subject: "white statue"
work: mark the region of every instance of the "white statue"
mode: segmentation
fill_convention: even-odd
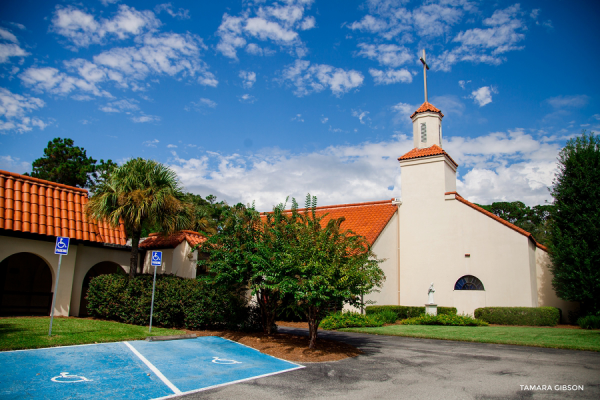
[[[429,288],[428,292],[429,300],[428,299],[429,304],[434,304],[434,293],[435,291],[433,282],[432,282]]]

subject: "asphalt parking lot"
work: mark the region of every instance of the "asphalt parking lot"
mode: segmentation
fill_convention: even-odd
[[[336,362],[305,364],[306,368],[184,396],[181,399],[242,399],[246,400],[285,399],[505,399],[536,399],[540,398],[563,399],[600,399],[600,353],[518,346],[460,342],[331,332],[320,332],[320,337],[342,340],[359,347],[365,354],[361,356]],[[303,329],[280,328],[280,332],[307,333]]]

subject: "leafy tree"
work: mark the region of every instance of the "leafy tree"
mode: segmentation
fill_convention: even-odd
[[[87,156],[86,151],[82,148],[75,146],[73,140],[68,138],[64,139],[56,138],[49,142],[47,146],[44,150],[44,156],[35,160],[32,164],[33,169],[30,176],[63,184],[82,188],[93,184],[93,175],[95,171],[95,166],[96,160]]]
[[[216,202],[216,196],[212,195],[208,195],[205,200],[199,195],[188,193],[188,199],[194,206],[194,224],[193,229],[196,231],[201,232],[209,236],[215,234],[220,228],[224,219],[224,211],[229,207],[225,201]]]
[[[558,296],[564,300],[580,302],[582,314],[594,314],[600,312],[600,138],[592,133],[588,134],[584,131],[580,137],[570,139],[560,153],[558,160],[558,172],[555,177],[551,193],[554,198],[554,206],[550,227],[550,239],[549,248],[552,261],[553,286]]]
[[[294,200],[290,226],[296,233],[290,249],[291,256],[286,264],[286,276],[293,278],[285,281],[284,292],[293,293],[297,309],[305,315],[309,324],[309,348],[314,349],[316,345],[318,326],[333,305],[345,303],[359,308],[363,305],[362,296],[381,286],[386,277],[378,264],[383,261],[377,259],[366,239],[340,227],[345,218],[331,219],[326,224],[322,223],[326,215],[316,216],[316,197],[311,198],[309,193],[306,198],[306,207],[304,213],[299,214]]]
[[[102,158],[99,164],[95,166],[95,171],[93,175],[93,183],[89,187],[89,191],[93,194],[96,190],[97,187],[107,180],[110,175],[118,166],[116,163],[109,159],[105,162]]]
[[[100,160],[100,164],[96,166],[97,160],[87,156],[86,150],[74,145],[74,140],[67,138],[56,138],[49,142],[47,146],[44,150],[44,156],[35,160],[32,164],[32,173],[26,175],[67,185],[83,188],[88,187],[92,193],[96,186],[106,179],[107,177],[117,166],[112,160]]]
[[[479,205],[479,206],[501,218],[533,234],[534,238],[539,242],[543,244],[547,243],[548,220],[550,216],[550,212],[553,207],[552,205],[538,205],[531,208],[518,200],[513,202],[495,202],[490,205]]]
[[[86,212],[91,218],[107,220],[111,225],[117,227],[122,220],[132,239],[132,249],[130,263],[130,277],[134,277],[137,271],[138,261],[138,247],[144,223],[159,227],[158,231],[166,235],[182,229],[188,229],[192,223],[192,205],[187,202],[175,172],[157,161],[136,158],[115,169],[104,182],[99,185],[87,205]]]
[[[205,267],[210,271],[215,282],[229,286],[234,290],[245,287],[251,291],[251,295],[256,297],[256,303],[260,309],[263,332],[270,335],[273,331],[277,310],[281,303],[281,296],[280,281],[285,270],[281,259],[286,256],[284,251],[285,241],[269,228],[272,221],[270,216],[268,222],[263,222],[258,212],[252,207],[238,204],[224,211],[224,221],[219,231],[202,244],[201,250],[210,256],[205,260],[199,260],[198,264]]]
[[[208,260],[199,260],[199,265],[208,267],[216,281],[233,287],[248,286],[260,309],[264,333],[270,334],[276,317],[288,298],[293,298],[292,309],[307,316],[310,329],[310,348],[315,348],[319,323],[333,305],[345,303],[356,306],[361,306],[361,295],[368,293],[383,282],[384,276],[367,241],[362,237],[340,228],[343,218],[332,220],[322,226],[323,216],[317,217],[315,212],[316,198],[308,198],[310,210],[303,214],[298,213],[295,199],[291,212],[284,212],[285,204],[276,205],[272,213],[261,216],[252,208],[238,204],[226,212],[227,217],[222,229],[202,245],[201,250],[209,254]]]

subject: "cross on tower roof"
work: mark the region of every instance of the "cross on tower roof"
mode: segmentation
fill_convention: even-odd
[[[426,71],[430,68],[429,67],[426,62],[426,58],[425,49],[423,49],[423,55],[420,59],[420,60],[423,64],[424,74],[424,88],[425,98],[425,102],[428,102],[427,85]]]

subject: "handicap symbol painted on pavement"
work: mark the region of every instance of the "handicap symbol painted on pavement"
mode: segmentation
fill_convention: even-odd
[[[73,383],[77,382],[92,381],[82,376],[73,375],[69,375],[69,372],[61,372],[60,375],[55,377],[51,379],[53,382],[64,383]]]
[[[242,362],[230,359],[222,359],[218,357],[213,357],[213,358],[212,362],[218,364],[237,364],[242,363]]]

